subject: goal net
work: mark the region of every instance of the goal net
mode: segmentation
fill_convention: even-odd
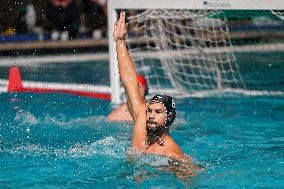
[[[241,6],[230,1],[198,1],[188,2],[180,0],[174,3],[170,1],[110,1],[109,10],[110,14],[109,22],[115,21],[118,11],[126,10],[129,29],[127,39],[128,49],[136,67],[137,72],[144,74],[149,84],[150,93],[160,93],[173,94],[181,96],[206,96],[214,94],[235,93],[242,93],[250,95],[284,95],[283,63],[282,62],[284,47],[284,24],[283,15],[284,3],[280,1],[267,2],[263,1],[255,1],[247,4],[243,1]],[[115,78],[117,73],[113,71],[112,82],[122,87]],[[112,45],[110,40],[110,51],[115,50]],[[116,65],[114,57],[113,65]],[[115,57],[114,53],[109,55]]]
[[[121,103],[125,95],[120,80],[117,63],[115,44],[112,37],[114,23],[118,18],[119,11],[126,11],[129,28],[127,43],[129,51],[139,74],[143,74],[148,82],[150,94],[167,94],[175,97],[223,95],[238,93],[249,95],[284,95],[284,68],[283,64],[284,56],[284,0],[246,0],[240,1],[230,0],[114,0],[108,0],[108,41],[99,42],[84,40],[84,49],[77,51],[70,48],[70,43],[63,43],[57,42],[50,46],[55,47],[59,44],[64,48],[68,46],[69,52],[53,50],[51,54],[39,50],[27,51],[19,56],[17,51],[9,56],[0,56],[0,93],[8,91],[10,80],[7,80],[11,66],[18,66],[23,79],[21,91],[51,91],[67,92],[94,97],[101,96],[110,98],[115,103]],[[96,50],[101,45],[109,47],[109,52],[99,53],[97,51],[85,48],[97,42]],[[77,47],[82,47],[82,40],[75,41],[71,43]],[[9,45],[0,44],[0,52]]]

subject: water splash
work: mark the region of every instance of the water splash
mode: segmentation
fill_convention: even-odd
[[[16,113],[15,117],[15,121],[19,123],[20,126],[27,125],[35,125],[40,122],[39,121],[33,114],[28,111],[18,110]]]
[[[127,150],[129,146],[129,142],[118,139],[112,136],[108,136],[104,138],[96,141],[90,144],[79,143],[79,142],[72,146],[66,149],[62,148],[57,148],[50,146],[46,146],[38,144],[31,144],[27,143],[23,144],[16,144],[12,147],[7,145],[5,148],[0,151],[8,153],[15,155],[30,156],[34,157],[35,156],[39,156],[54,157],[62,159],[68,159],[87,158],[91,158],[95,155],[97,155],[114,158],[125,158]]]
[[[105,122],[106,118],[105,116],[91,116],[80,118],[72,118],[69,120],[68,121],[65,115],[60,114],[56,116],[52,116],[49,114],[44,114],[44,116],[41,123],[47,125],[47,124],[51,124],[62,127],[66,128],[71,127],[73,128],[77,126],[87,126],[92,127],[97,126],[102,123]]]

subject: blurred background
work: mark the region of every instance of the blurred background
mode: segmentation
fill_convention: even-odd
[[[106,37],[107,13],[107,0],[78,0],[76,1],[68,0],[6,0],[1,2],[0,9],[0,24],[1,42],[20,41],[49,40],[63,40],[82,38],[101,38]]]

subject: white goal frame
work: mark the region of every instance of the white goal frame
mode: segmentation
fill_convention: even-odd
[[[117,10],[126,9],[174,9],[209,10],[284,10],[284,0],[244,0],[240,1],[232,0],[108,0],[108,25],[109,47],[109,61],[110,71],[111,95],[111,99],[113,103],[121,103],[121,95],[122,91],[120,88],[120,80],[117,62],[116,48],[112,36],[115,22],[118,16],[117,14]]]

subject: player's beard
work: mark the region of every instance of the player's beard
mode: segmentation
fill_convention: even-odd
[[[147,133],[146,143],[149,145],[153,144],[160,138],[161,140],[161,136],[165,133],[165,129],[164,125],[159,125],[158,123],[147,120],[147,121],[146,127]],[[154,127],[147,125],[150,124],[155,124],[156,126]]]

